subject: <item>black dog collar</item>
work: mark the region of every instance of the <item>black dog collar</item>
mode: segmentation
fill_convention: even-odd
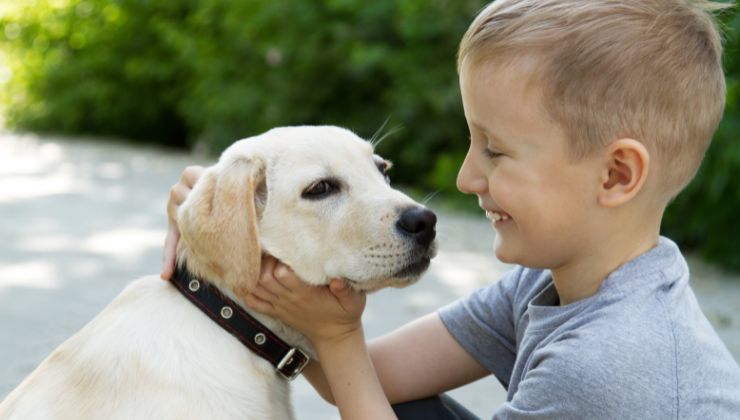
[[[177,266],[171,280],[172,284],[190,301],[224,329],[231,334],[251,350],[271,363],[282,377],[289,380],[295,379],[303,370],[310,360],[308,356],[298,347],[292,347],[273,333],[257,320],[246,312],[237,304],[203,279],[196,278],[186,269]]]

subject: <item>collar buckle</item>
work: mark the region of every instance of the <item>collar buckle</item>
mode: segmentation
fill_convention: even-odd
[[[284,378],[291,381],[300,375],[310,360],[310,358],[299,348],[293,346],[283,357],[278,364],[276,369],[279,374]]]

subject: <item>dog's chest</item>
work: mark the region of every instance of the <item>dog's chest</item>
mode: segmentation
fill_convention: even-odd
[[[65,395],[50,402],[52,411],[60,414],[58,418],[105,418],[109,419],[152,418],[200,419],[205,418],[232,419],[293,419],[288,383],[277,375],[270,364],[250,351],[181,296],[165,282],[155,278],[144,278],[134,282],[86,327],[63,344],[38,370],[33,382],[28,384],[19,404],[30,409],[45,402],[43,395]]]
[[[168,377],[172,384],[188,384],[185,388],[193,400],[221,414],[215,417],[212,413],[209,418],[229,418],[233,415],[241,419],[289,419],[293,418],[288,383],[277,375],[272,365],[245,347],[232,336],[169,287],[165,287],[162,298],[150,303],[147,298],[135,309],[148,319],[157,316],[153,313],[148,317],[143,313],[161,310],[161,302],[168,306],[169,316],[160,316],[161,325],[151,324],[146,335],[157,341],[157,346],[151,350],[161,354],[158,360],[153,360],[160,377]],[[162,282],[158,279],[157,289]]]

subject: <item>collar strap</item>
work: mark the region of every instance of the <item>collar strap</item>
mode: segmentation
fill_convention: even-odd
[[[172,284],[189,300],[203,312],[252,351],[270,362],[281,376],[288,380],[293,380],[301,373],[310,360],[308,356],[299,348],[290,346],[257,320],[246,312],[235,302],[223,294],[215,287],[204,280],[196,278],[186,269],[177,266],[171,280]]]

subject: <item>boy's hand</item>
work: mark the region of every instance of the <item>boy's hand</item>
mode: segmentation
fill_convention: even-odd
[[[279,262],[274,257],[266,256],[262,259],[260,281],[251,293],[244,297],[245,303],[259,312],[276,317],[304,334],[318,350],[319,346],[332,343],[362,331],[361,317],[366,301],[364,292],[355,291],[343,280],[335,279],[327,286],[311,286],[299,279],[289,267]]]
[[[179,206],[183,203],[197,181],[202,174],[205,168],[200,166],[188,166],[183,172],[178,182],[171,188],[167,205],[168,225],[168,232],[165,241],[162,262],[162,270],[160,276],[163,280],[169,280],[174,271],[176,249],[180,235],[177,223],[177,213]]]

